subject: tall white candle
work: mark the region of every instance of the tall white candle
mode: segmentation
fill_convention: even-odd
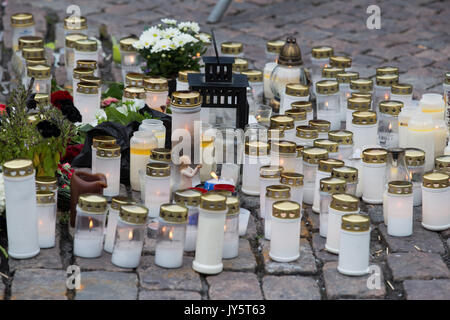
[[[266,188],[266,194],[264,220],[264,233],[265,239],[270,240],[271,238],[271,221],[273,210],[273,204],[278,201],[285,200],[289,200],[291,196],[290,192],[291,188],[286,185],[271,185]]]
[[[377,148],[370,148],[363,151],[362,155],[363,167],[362,166],[363,193],[362,198],[365,202],[373,204],[381,204],[383,201],[383,195],[385,183],[385,172],[387,157],[387,152],[385,149]]]
[[[95,83],[89,82],[78,82],[76,90],[76,94],[74,94],[74,104],[80,112],[82,117],[82,123],[94,123],[96,120],[95,115],[100,109],[100,99],[101,89],[99,85]]]
[[[199,210],[200,200],[202,193],[199,191],[191,189],[186,189],[184,190],[179,190],[174,193],[174,201],[179,205],[186,206],[188,210],[188,214],[186,230],[186,238],[185,242],[184,251],[189,252],[195,251],[196,242],[198,225]]]
[[[105,175],[107,180],[107,187],[103,191],[103,195],[112,197],[119,195],[120,189],[120,176],[121,154],[121,149],[119,145],[108,145],[104,144],[97,147],[96,172],[101,173]]]
[[[345,165],[343,161],[331,158],[323,159],[319,160],[314,187],[313,205],[312,208],[313,212],[318,213],[320,212],[320,197],[319,193],[320,187],[320,183],[321,179],[326,178],[331,176],[331,172],[333,168],[342,167]]]
[[[55,246],[55,240],[56,218],[56,199],[54,193],[50,191],[37,191],[36,195],[37,203],[37,211],[38,225],[39,247],[42,248],[50,248]]]
[[[387,230],[389,235],[394,236],[410,236],[413,232],[413,186],[411,182],[407,181],[392,181],[388,183],[388,188],[386,198],[387,211],[388,215],[387,218],[388,226]]]
[[[260,141],[250,141],[245,143],[245,152],[243,168],[242,177],[242,192],[249,195],[259,195],[259,181],[258,174],[261,166],[267,165],[270,163],[270,159],[269,154],[270,146],[268,143]]]
[[[329,178],[322,178],[320,181],[320,216],[319,223],[320,227],[319,229],[321,237],[327,237],[328,227],[329,206],[331,202],[333,194],[338,193],[346,193],[346,182],[344,179],[331,177]]]
[[[170,201],[170,176],[171,172],[169,164],[165,163],[148,163],[146,169],[146,188],[145,205],[149,210],[149,217],[157,217],[159,214],[161,205]]]
[[[423,175],[422,198],[422,226],[428,230],[437,231],[445,230],[450,228],[450,211],[448,210],[450,207],[450,188],[449,183],[450,175],[440,172],[431,172]]]
[[[305,203],[311,205],[313,204],[314,196],[314,189],[317,170],[319,160],[328,158],[328,153],[326,149],[315,147],[305,148],[303,151],[303,172],[304,178],[303,201]]]
[[[239,213],[240,209],[239,207],[240,203],[237,197],[227,197],[226,203],[228,210],[224,227],[224,235],[223,248],[222,259],[230,259],[238,257],[239,241]]]

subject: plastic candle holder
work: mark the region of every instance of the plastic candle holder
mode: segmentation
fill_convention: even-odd
[[[297,145],[301,145],[305,147],[311,147],[314,145],[314,141],[319,138],[319,133],[318,129],[312,126],[308,125],[302,125],[296,127],[296,136],[294,141]]]
[[[56,216],[56,203],[55,194],[50,191],[37,191],[36,194],[37,205],[36,208],[38,223],[38,228],[39,248],[50,248],[55,246],[55,238]]]
[[[407,168],[410,174],[410,179],[413,185],[413,196],[414,198],[413,205],[417,206],[422,204],[422,191],[421,189],[423,180],[425,157],[425,152],[419,149],[411,148],[407,148],[409,149],[405,149],[405,160]]]
[[[354,145],[353,138],[353,132],[346,130],[337,130],[328,132],[328,139],[334,142],[338,143],[338,154],[336,158],[345,162],[348,163],[350,158],[353,156]]]
[[[303,203],[303,186],[304,182],[303,181],[304,177],[302,174],[295,172],[291,172],[283,171],[281,174],[279,182],[281,185],[285,185],[290,187],[290,200],[298,203],[301,204]]]
[[[270,128],[274,128],[283,129],[284,131],[285,139],[289,141],[295,141],[295,133],[294,120],[292,117],[285,115],[275,115],[270,118]]]
[[[18,50],[18,41],[20,37],[25,36],[35,36],[35,23],[32,14],[28,13],[18,13],[11,16],[11,25],[13,30],[12,39],[12,47],[14,51]]]
[[[342,68],[338,67],[327,66],[329,67],[323,67],[321,71],[322,71],[322,78],[319,80],[330,80],[335,81],[337,78],[337,74],[339,74],[344,72],[346,71]],[[314,89],[316,88],[315,86]]]
[[[144,119],[139,127],[139,131],[151,131],[157,139],[158,144],[158,148],[164,148],[165,144],[166,133],[166,129],[162,121],[157,119]]]
[[[76,93],[74,96],[74,104],[80,112],[82,117],[82,123],[92,123],[96,121],[95,114],[100,110],[101,96],[101,89],[99,85],[95,83],[89,82],[79,82],[77,85]]]
[[[148,210],[144,206],[134,205],[122,205],[120,209],[120,214],[117,221],[114,246],[111,258],[111,262],[118,267],[131,269],[132,268],[138,268],[140,260],[145,237],[145,226],[147,219]]]
[[[178,76],[176,82],[176,90],[179,91],[187,91],[189,90],[188,75],[190,73],[199,73],[199,71],[191,70],[182,70],[178,72]]]
[[[329,152],[328,153],[329,158],[339,159],[339,145],[337,142],[327,139],[316,139],[313,146],[325,149]]]
[[[141,170],[145,170],[148,163],[151,152],[154,148],[157,148],[157,140],[152,132],[148,131],[135,131],[132,138],[130,140],[130,183],[133,190],[141,191],[140,188],[140,183],[138,171]]]
[[[138,110],[142,109],[145,105],[146,93],[144,88],[140,87],[133,86],[129,86],[124,88],[122,100],[124,102],[134,102],[134,107]]]
[[[125,74],[124,83],[128,88],[128,86],[133,87],[144,87],[144,74],[137,71],[135,72],[129,72]]]
[[[339,254],[340,245],[340,241],[342,218],[345,214],[359,214],[359,199],[354,196],[347,194],[338,193],[332,195],[332,199],[328,211],[328,220],[327,237],[325,247],[326,250],[330,252],[335,254]]]
[[[321,79],[322,71],[323,68],[329,66],[329,59],[333,54],[333,48],[328,46],[320,46],[316,47],[313,47],[311,51],[311,76],[314,87],[316,83]]]
[[[331,122],[327,120],[318,119],[308,120],[308,125],[311,126],[317,130],[318,130],[318,138],[321,139],[326,139],[328,138],[328,134],[330,130],[331,126]]]
[[[320,187],[320,180],[324,178],[331,177],[331,173],[332,169],[337,167],[341,167],[345,165],[343,161],[337,159],[329,158],[327,159],[323,159],[319,160],[316,175],[314,186],[313,204],[312,208],[313,212],[318,213],[320,212],[320,193],[319,195]]]
[[[199,211],[200,199],[202,194],[200,191],[192,189],[187,189],[183,190],[179,190],[174,193],[174,199],[175,203],[179,205],[184,206],[188,209],[188,213],[186,231],[186,239],[184,247],[184,251],[189,252],[195,251],[196,244],[198,223]]]
[[[329,206],[331,202],[333,194],[338,193],[346,193],[346,180],[339,178],[327,177],[329,178],[322,178],[320,181],[319,191],[320,199],[320,207],[319,228],[320,236],[327,238],[328,226],[328,222]]]
[[[55,195],[55,199],[57,199],[58,193],[58,181],[56,177],[46,176],[39,176],[35,178],[36,186],[36,191],[42,191],[53,192]],[[55,211],[56,213],[56,208]]]
[[[422,226],[428,230],[437,231],[441,231],[450,228],[450,213],[448,208],[450,207],[450,188],[449,183],[450,175],[440,172],[428,172],[423,176],[422,195]]]
[[[304,126],[308,125],[307,114],[307,112],[305,108],[297,108],[295,109],[289,109],[285,111],[285,114],[288,116],[292,117],[294,120],[294,126],[296,127],[300,126]]]
[[[43,65],[38,65],[34,66],[27,66],[27,75],[29,79],[34,78],[34,83],[32,89],[33,93],[51,93],[51,72],[50,74],[51,69],[49,66]]]
[[[249,70],[242,71],[242,74],[247,76],[248,81],[251,89],[252,98],[257,104],[261,104],[263,101],[263,93],[264,89],[263,80],[263,75],[262,71],[254,69],[247,69]]]
[[[168,83],[167,79],[161,77],[155,78],[150,77],[144,79],[144,86],[146,94],[146,98],[145,99],[146,103],[150,108],[155,109],[160,109],[163,105],[164,107],[167,105],[168,89]]]
[[[279,140],[281,141],[276,141],[272,142],[271,146],[271,150],[270,163],[273,165],[282,166],[285,171],[299,171],[299,163],[302,159],[298,157],[297,145],[291,141]]]
[[[366,202],[372,204],[381,204],[383,201],[383,195],[385,184],[385,173],[387,157],[387,152],[385,149],[377,148],[370,148],[362,151],[362,159],[363,167],[362,165],[363,194],[362,199]]]
[[[279,262],[289,262],[297,260],[300,255],[300,240],[301,218],[301,205],[294,201],[278,201],[273,204],[271,238],[269,255],[272,260]]]
[[[131,205],[135,204],[135,201],[129,198],[117,196],[112,198],[111,204],[109,210],[106,228],[106,232],[104,246],[104,250],[109,253],[113,252],[115,238],[117,225],[121,206],[126,205]]]
[[[385,205],[388,206],[387,212],[388,212],[387,220],[388,224],[387,231],[389,235],[398,237],[409,236],[413,233],[413,186],[411,182],[407,181],[392,181],[388,183],[387,197]]]
[[[74,61],[83,60],[92,60],[98,62],[98,44],[97,40],[91,39],[80,39],[75,42],[74,49]],[[98,73],[93,75],[98,76]]]
[[[101,256],[103,247],[104,227],[107,208],[107,200],[102,196],[95,194],[84,194],[79,197],[77,208],[77,213],[75,226],[74,245],[74,255],[85,258],[95,258]]]
[[[314,115],[313,114],[313,110],[311,101],[296,101],[291,104],[291,108],[294,109],[302,109],[306,110],[306,120],[308,121],[313,120]]]
[[[328,153],[326,149],[315,147],[305,148],[303,151],[303,171],[304,179],[303,202],[310,205],[314,204],[313,203],[314,197],[314,191],[317,169],[319,160],[328,158]]]
[[[242,192],[249,195],[258,195],[260,190],[258,175],[261,166],[270,164],[270,159],[269,155],[270,151],[270,146],[268,143],[260,141],[250,141],[245,143],[245,149],[244,162],[242,172]]]
[[[154,163],[150,162],[146,168],[146,186],[145,190],[146,194],[145,199],[145,204],[149,211],[149,217],[156,218],[159,214],[159,210],[161,205],[170,201],[170,196],[171,188],[170,190],[171,171],[169,163]]]
[[[271,185],[266,188],[265,204],[264,223],[264,229],[265,239],[270,240],[271,232],[271,221],[273,206],[275,202],[283,200],[290,200],[291,194],[291,188],[286,185],[281,185]]]
[[[352,61],[351,57],[347,56],[339,55],[332,55],[330,58],[330,63],[331,67],[340,68],[344,69],[347,72],[351,70],[352,66]]]
[[[105,175],[107,180],[107,187],[103,191],[103,196],[111,197],[119,195],[120,187],[121,149],[119,145],[106,144],[102,144],[97,147],[96,169],[96,173],[101,173]]]
[[[155,264],[164,268],[178,268],[182,266],[183,262],[183,258],[186,236],[186,225],[188,214],[188,209],[184,206],[166,203],[168,204],[162,204],[160,210],[160,220],[155,253]]]
[[[358,183],[358,174],[359,172],[357,168],[348,166],[345,166],[341,167],[333,168],[331,173],[331,177],[340,178],[345,180],[347,184],[346,193],[356,196],[356,192]]]
[[[74,53],[75,42],[79,40],[86,39],[87,39],[87,36],[81,33],[70,33],[72,34],[68,34],[65,38],[65,45],[64,50],[65,64],[67,76],[67,80],[72,84],[73,70],[75,62],[75,51]]]
[[[399,78],[398,74],[386,74],[382,75],[376,75],[376,83],[374,86],[373,102],[376,109],[377,115],[380,112],[379,105],[380,102],[386,100],[390,100],[391,86],[398,83]]]
[[[5,201],[8,242],[8,255],[16,259],[24,259],[33,257],[39,253],[38,229],[36,203],[35,171],[31,160],[17,159],[8,161],[3,164],[3,169],[5,193]]]
[[[342,221],[340,233],[340,240],[338,266],[337,269],[342,274],[351,276],[366,275],[369,271],[370,243],[370,234],[371,230],[370,225],[370,220],[368,216],[357,214],[347,214],[342,217]]]
[[[411,106],[412,102],[413,91],[413,87],[411,84],[401,83],[396,83],[391,86],[391,88],[390,99],[393,100],[402,102],[405,106]]]
[[[178,172],[177,167],[173,162],[171,158],[171,149],[161,148],[154,148],[150,156],[149,163],[157,163],[168,164],[170,167],[170,194],[172,194],[172,191],[178,189],[177,184],[178,184],[180,179],[179,174],[179,170]]]
[[[140,72],[139,62],[139,56],[136,50],[133,46],[134,42],[138,41],[139,39],[135,37],[126,37],[121,39],[120,39],[119,43],[120,47],[121,63],[122,75],[124,83],[125,82],[126,74],[132,72]]]
[[[439,172],[445,173],[450,175],[450,155],[442,155],[444,156],[440,156],[435,159],[435,170]]]
[[[336,77],[336,81],[337,79],[339,85],[340,105],[340,121],[346,121],[346,113],[347,99],[351,98],[350,83],[351,80],[355,80],[359,78],[359,73],[357,72],[345,72],[341,73],[338,73]],[[345,129],[349,130],[349,128]]]
[[[280,109],[279,114],[285,114],[285,111],[291,108],[291,103],[298,101],[309,101],[310,96],[309,95],[309,86],[298,83],[289,83],[285,85],[285,90],[281,93],[280,98]]]
[[[394,148],[399,147],[399,134],[398,115],[403,107],[403,103],[399,101],[389,100],[384,100],[379,103],[379,117],[378,134],[381,147]]]
[[[280,180],[281,174],[283,167],[279,166],[265,165],[267,166],[261,166],[260,169],[259,181],[260,185],[259,195],[260,197],[260,217],[263,218],[265,217],[265,203],[266,189],[268,186],[278,184]]]
[[[368,78],[358,78],[360,79],[350,80],[350,90],[352,94],[357,93],[361,93],[370,94],[371,100],[373,100],[373,80]],[[372,108],[376,108],[374,104],[372,104]]]
[[[432,116],[433,120],[440,120],[444,119],[445,109],[445,105],[444,100],[441,94],[429,93],[425,93],[427,94],[423,94],[421,99],[419,102],[419,107],[422,112],[428,114]]]
[[[76,90],[80,81],[81,83],[81,78],[85,76],[94,76],[95,72],[95,70],[90,68],[86,68],[76,67],[78,68],[74,68],[72,74],[72,86],[76,92]],[[75,96],[75,91],[74,94]]]
[[[226,217],[224,228],[224,235],[223,248],[222,259],[230,259],[238,257],[239,245],[239,221],[240,205],[238,197],[227,197],[226,203],[228,210]]]
[[[352,113],[352,125],[354,146],[354,150],[359,149],[363,149],[364,146],[373,145],[378,145],[378,127],[377,116],[375,112],[369,111],[357,111]]]
[[[337,81],[329,80],[323,80],[316,83],[316,92],[317,116],[319,119],[328,120],[331,124],[330,130],[336,130],[340,129],[340,99],[339,86]]]
[[[109,136],[94,136],[92,140],[91,151],[91,158],[92,156],[91,163],[91,169],[92,173],[97,173],[96,167],[97,151],[98,146],[102,144],[108,144],[106,145],[112,144],[116,144],[117,141],[115,137]]]
[[[345,102],[347,107],[346,110],[346,116],[345,120],[346,124],[346,130],[348,130],[353,131],[352,122],[352,116],[353,112],[360,111],[369,111],[371,107],[371,100],[370,98],[362,97],[350,97]]]
[[[28,67],[43,65],[47,65],[48,63],[47,59],[44,57],[40,58],[33,58],[25,59],[26,64],[25,62],[24,69],[22,79],[22,84],[25,86],[29,86],[31,78],[29,77],[28,76]],[[25,50],[37,49],[35,48],[24,48],[22,51],[23,54],[25,54]],[[40,48],[38,49],[42,49],[44,48]]]
[[[429,114],[420,113],[416,113],[408,120],[407,146],[420,149],[425,152],[425,171],[429,171],[433,169],[435,157],[434,128],[434,124],[432,116]]]

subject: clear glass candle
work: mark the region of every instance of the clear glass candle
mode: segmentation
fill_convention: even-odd
[[[296,126],[296,136],[294,142],[298,145],[300,145],[306,147],[311,147],[314,145],[314,141],[319,138],[319,133],[318,129],[312,126],[304,125],[300,126]]]
[[[298,101],[309,101],[310,96],[309,95],[309,86],[298,83],[287,83],[285,89],[286,90],[282,92],[280,98],[280,109],[279,114],[285,114],[285,111],[291,108],[291,103]]]
[[[422,195],[422,226],[428,230],[437,231],[441,231],[450,228],[450,215],[449,211],[450,205],[450,188],[449,183],[450,175],[440,172],[428,172],[423,176]]]
[[[342,217],[347,214],[359,214],[359,199],[354,196],[348,194],[342,193],[337,193],[332,195],[332,199],[328,211],[328,221],[327,236],[326,241],[325,248],[329,253],[339,254],[340,246],[341,227],[342,223]]]
[[[121,63],[122,74],[123,82],[125,82],[126,74],[132,72],[141,72],[139,65],[139,55],[133,45],[139,39],[133,36],[125,37],[120,39],[119,43],[120,47]]]
[[[283,129],[285,137],[286,140],[291,141],[295,141],[296,130],[295,129],[294,124],[294,120],[292,117],[285,115],[275,115],[270,118],[270,128],[276,128]]]
[[[99,58],[98,44],[97,40],[93,39],[80,39],[75,42],[74,51],[74,60],[75,62],[79,60],[92,60],[98,62]],[[98,76],[98,73],[93,75]]]
[[[413,234],[413,186],[411,182],[407,181],[390,181],[388,184],[387,197],[385,205],[389,208],[387,210],[388,214],[387,218],[388,224],[387,231],[389,235],[398,237],[409,236]]]
[[[344,167],[339,167],[333,168],[331,173],[331,177],[340,178],[345,180],[347,184],[346,191],[347,194],[356,195],[357,188],[358,182],[358,176],[359,172],[357,168],[349,166],[342,166]]]
[[[329,59],[333,54],[333,48],[328,46],[318,46],[312,48],[311,53],[311,75],[313,87],[315,87],[316,82],[320,80],[322,75],[322,69],[329,66]]]
[[[18,159],[4,162],[3,171],[5,198],[6,220],[8,243],[8,255],[13,258],[18,259],[24,259],[36,256],[39,252],[38,223],[36,205],[35,171],[31,160]]]
[[[350,158],[352,157],[354,148],[353,137],[353,132],[346,130],[337,130],[328,132],[328,139],[334,142],[338,143],[338,154],[336,158],[343,161],[347,164],[351,163],[350,162]]]
[[[408,120],[407,146],[417,148],[423,150],[425,153],[425,171],[429,171],[433,169],[434,163],[435,153],[434,134],[434,124],[432,116],[428,114],[420,113],[416,113]]]
[[[353,130],[352,123],[352,116],[353,112],[360,111],[369,111],[371,107],[371,100],[370,98],[360,97],[351,97],[345,101],[347,106],[346,111],[346,130],[352,131]]]
[[[259,177],[260,187],[259,193],[260,199],[260,207],[259,214],[261,218],[265,218],[265,203],[266,189],[268,186],[278,184],[280,180],[281,174],[283,167],[279,166],[268,165],[260,167],[260,173]]]
[[[390,96],[391,92],[391,86],[398,83],[399,78],[398,74],[386,74],[382,75],[376,75],[376,82],[374,86],[373,103],[376,110],[378,116],[380,111],[379,106],[379,102],[386,100],[391,100]]]
[[[75,54],[74,49],[76,41],[83,39],[87,39],[87,36],[81,33],[71,33],[66,36],[65,39],[64,55],[65,59],[65,65],[67,77],[67,79],[71,84],[73,81],[73,72],[75,61]]]
[[[192,266],[195,271],[205,274],[219,274],[223,269],[222,259],[225,223],[228,208],[226,204],[226,197],[220,194],[206,193],[201,196],[197,236],[195,257]]]
[[[110,207],[109,208],[105,237],[104,250],[109,253],[113,252],[117,226],[121,206],[126,205],[131,205],[135,204],[135,201],[129,198],[118,196],[112,198]]]
[[[370,234],[371,230],[369,217],[359,214],[347,214],[342,217],[342,221],[340,233],[338,266],[337,269],[342,274],[350,276],[361,276],[369,273],[370,243]]]
[[[240,205],[238,197],[227,197],[226,203],[228,210],[226,217],[224,228],[224,235],[223,248],[222,259],[230,259],[238,257],[239,241],[239,217]]]
[[[138,110],[142,109],[145,105],[146,93],[144,88],[140,87],[132,86],[127,86],[129,87],[125,87],[123,91],[122,102],[133,102],[134,104],[134,108]]]
[[[145,237],[145,226],[146,224],[148,211],[146,207],[138,205],[121,205],[120,212],[117,223],[114,246],[111,258],[111,262],[118,267],[131,269],[132,268],[138,268],[140,260]]]
[[[183,264],[183,258],[186,235],[186,225],[188,213],[188,209],[184,206],[176,204],[162,204],[160,210],[160,216],[158,233],[155,254],[155,264],[164,268],[180,268]]]
[[[38,223],[38,228],[39,248],[50,248],[55,246],[55,240],[56,218],[56,201],[55,194],[50,191],[37,191],[36,194],[37,203],[36,208]]]
[[[272,260],[279,262],[289,262],[297,260],[300,255],[300,240],[301,218],[301,204],[294,201],[278,201],[273,204],[273,211],[271,219],[272,222],[270,248],[269,255]]]
[[[140,191],[140,181],[138,171],[141,170],[145,170],[148,163],[151,152],[154,148],[157,148],[157,140],[154,135],[151,131],[135,131],[132,138],[130,140],[130,182],[132,190]]]
[[[305,108],[298,108],[296,109],[289,109],[285,111],[285,115],[286,115],[293,118],[294,120],[294,125],[297,129],[298,126],[304,126],[308,125],[307,114],[307,112]]]
[[[407,106],[411,106],[412,104],[413,91],[413,87],[411,84],[401,83],[396,83],[391,86],[391,88],[390,99],[393,100],[402,102],[405,107]]]
[[[76,67],[78,68],[74,68],[72,74],[72,87],[76,92],[78,85],[78,83],[81,82],[81,78],[85,76],[94,76],[95,70],[90,68],[80,68]]]
[[[448,127],[450,127],[450,72],[446,72],[445,75],[445,79],[443,83],[443,91],[445,107],[445,120]]]
[[[328,158],[328,153],[326,149],[315,147],[311,147],[303,149],[303,167],[304,183],[303,198],[303,202],[309,205],[313,205],[314,195],[314,191],[317,169],[319,160]]]
[[[139,131],[149,131],[153,133],[157,140],[158,148],[164,148],[165,144],[166,133],[166,129],[162,121],[157,119],[144,119],[139,127]]]
[[[191,73],[199,73],[199,71],[191,70],[182,70],[178,72],[178,76],[176,80],[176,91],[186,91],[190,90],[188,80],[188,74]]]
[[[91,151],[91,169],[92,173],[97,173],[96,165],[97,153],[97,149],[99,145],[104,144],[116,144],[117,141],[115,137],[109,136],[94,136],[92,140]]]
[[[387,152],[385,149],[377,148],[367,148],[362,153],[362,160],[363,164],[362,169],[363,192],[362,199],[366,202],[372,204],[381,204],[383,201],[383,194],[385,186],[385,175],[387,156]]]
[[[441,94],[429,93],[425,93],[427,94],[423,94],[421,99],[419,102],[419,107],[422,112],[428,114],[432,116],[433,120],[442,120],[444,119],[445,109],[445,105],[444,100]]]
[[[314,186],[314,191],[313,200],[312,211],[316,213],[320,213],[320,193],[319,195],[320,187],[320,181],[324,178],[331,177],[331,173],[332,169],[337,167],[341,167],[345,165],[343,161],[336,159],[330,158],[326,158],[328,159],[323,159],[319,160],[316,175]]]
[[[320,199],[320,203],[319,230],[320,236],[327,238],[328,224],[328,212],[332,197],[334,193],[346,193],[346,183],[345,179],[330,177],[320,179],[319,191]]]
[[[278,166],[278,165],[283,167],[285,171],[296,171],[298,167],[298,162],[302,159],[298,158],[297,146],[294,142],[290,141],[280,140],[282,141],[276,141],[272,142],[271,149],[270,160],[270,164]]]
[[[264,233],[265,239],[270,240],[271,238],[271,220],[273,212],[273,204],[278,201],[285,200],[290,200],[291,194],[290,190],[291,190],[290,186],[277,184],[278,185],[273,185],[266,187],[265,207],[264,220]]]
[[[147,164],[146,171],[146,185],[145,190],[146,194],[145,199],[145,205],[149,210],[149,217],[153,218],[158,217],[159,213],[160,206],[164,203],[168,203],[170,200],[171,190],[170,186],[171,174],[170,165],[167,163],[155,163],[151,162]]]
[[[103,245],[105,219],[107,210],[107,200],[102,196],[95,194],[83,194],[78,198],[76,221],[75,225],[74,246],[73,252],[75,256],[86,258],[93,258],[100,257],[102,253]]]
[[[242,172],[242,185],[241,189],[243,193],[250,195],[259,195],[260,189],[258,175],[261,166],[270,164],[270,146],[268,143],[260,141],[250,141],[245,143],[245,151],[243,167]]]
[[[281,174],[279,182],[281,185],[285,185],[290,187],[290,200],[298,203],[301,204],[303,203],[303,194],[304,176],[301,174],[297,172],[293,172],[283,171]]]
[[[51,94],[51,72],[50,74],[51,69],[49,66],[43,65],[37,65],[35,66],[27,66],[27,75],[29,79],[34,78],[34,83],[32,89],[32,93],[44,93]]]
[[[379,115],[378,134],[381,147],[390,148],[394,148],[399,147],[399,134],[398,115],[403,107],[403,103],[399,101],[389,100],[384,100],[379,102]]]
[[[97,121],[95,116],[100,109],[101,99],[101,89],[99,85],[95,83],[89,82],[79,82],[77,85],[76,94],[74,94],[74,104],[76,108],[80,111],[82,118],[82,123],[86,124],[94,123]]]
[[[263,103],[264,84],[263,83],[263,75],[262,71],[254,69],[250,69],[242,72],[243,75],[246,75],[251,89],[251,93],[253,98],[257,105]]]
[[[163,106],[165,107],[167,105],[168,91],[168,81],[164,78],[161,77],[157,78],[144,78],[144,86],[146,94],[145,102],[150,108],[158,110]]]
[[[186,238],[184,247],[184,251],[189,252],[195,251],[197,235],[198,224],[199,210],[200,200],[202,193],[194,189],[185,189],[183,190],[177,190],[174,194],[174,199],[175,203],[179,205],[184,206],[188,209],[188,213],[186,229]]]
[[[111,197],[119,195],[120,189],[120,179],[121,157],[121,149],[119,145],[105,144],[97,146],[96,171],[97,173],[101,173],[105,175],[107,180],[107,187],[103,189],[103,196]]]
[[[35,36],[35,23],[32,14],[28,13],[17,13],[12,15],[11,14],[12,37],[12,47],[14,51],[18,51],[18,41],[20,37],[25,36]]]
[[[330,130],[336,130],[340,129],[340,99],[339,86],[337,81],[327,80],[322,80],[316,83],[316,90],[317,118],[329,121],[331,124]]]
[[[374,145],[378,145],[378,125],[377,116],[375,112],[371,111],[357,111],[352,113],[352,126],[354,146],[354,150],[360,149],[361,150],[366,146]]]
[[[354,80],[359,78],[359,73],[357,72],[345,72],[341,73],[338,73],[336,77],[336,81],[337,80],[339,84],[340,104],[340,121],[346,121],[346,111],[347,101],[350,97],[351,99],[350,82],[352,80]]]
[[[411,148],[407,148],[409,149],[405,149],[405,159],[406,165],[410,175],[410,179],[413,185],[413,205],[418,206],[422,204],[422,192],[421,188],[423,180],[424,169],[425,157],[425,152],[419,149]]]
[[[291,104],[291,108],[294,109],[302,109],[306,110],[306,120],[308,121],[313,120],[314,116],[313,114],[313,110],[311,101],[296,101]]]

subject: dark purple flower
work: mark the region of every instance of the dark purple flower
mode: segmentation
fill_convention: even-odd
[[[41,120],[36,126],[42,137],[47,138],[54,137],[58,137],[61,135],[61,131],[56,124],[53,123],[47,120]]]

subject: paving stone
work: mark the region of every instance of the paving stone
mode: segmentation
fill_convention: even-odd
[[[384,287],[383,273],[380,274],[380,288],[369,289],[368,286],[370,274],[362,276],[347,276],[342,274],[337,271],[338,262],[328,262],[323,267],[323,275],[328,299],[354,298],[363,299],[382,299],[386,293],[385,285]]]
[[[140,290],[138,300],[201,300],[201,295],[197,292],[188,291],[172,290]]]
[[[413,235],[406,237],[394,237],[387,234],[387,228],[382,222],[378,227],[384,239],[387,243],[391,252],[414,252],[419,251],[413,246],[417,246],[421,251],[441,254],[445,254],[445,249],[441,240],[436,232],[429,231],[423,228],[419,222],[414,222],[413,227]]]
[[[111,254],[103,251],[101,256],[97,258],[87,258],[75,257],[75,265],[79,265],[82,271],[112,271],[110,272],[118,271],[129,272],[134,269],[121,268],[114,265],[111,261]]]
[[[66,300],[66,272],[61,270],[37,269],[22,269],[16,271],[12,282],[11,295],[11,300]]]
[[[384,221],[383,214],[382,205],[376,205],[366,204],[366,211],[370,217],[370,222],[376,224]]]
[[[252,214],[250,214],[249,220],[248,222],[247,229],[245,237],[248,239],[253,239],[258,236],[257,235],[256,219],[254,215]],[[257,216],[259,216],[259,210],[254,214]]]
[[[251,196],[240,193],[239,196],[241,207],[245,208],[252,211],[253,210],[257,208],[259,208],[259,196]]]
[[[223,266],[225,271],[254,271],[256,267],[256,262],[255,257],[252,251],[248,240],[240,238],[239,241],[239,254],[237,258],[231,259],[223,259]]]
[[[143,253],[144,255],[149,254],[153,254],[155,253],[156,243],[156,239],[154,238],[145,237],[144,242]]]
[[[315,256],[323,262],[338,261],[338,255],[330,253],[325,248],[326,240],[327,239],[323,237],[318,233],[314,233],[312,237],[312,245],[314,252]]]
[[[433,280],[404,280],[403,284],[406,294],[406,300],[450,300],[450,279],[435,279]]]
[[[265,276],[263,279],[263,290],[265,299],[270,300],[321,300],[320,290],[316,280],[311,277],[295,276]]]
[[[138,269],[139,278],[141,287],[151,290],[182,290],[201,291],[202,287],[199,274],[192,269],[192,265],[193,257],[184,257],[184,262],[182,267],[177,269],[167,269],[161,268],[155,265],[153,256],[146,256],[142,258],[140,267]]]
[[[206,279],[209,285],[209,296],[211,300],[261,300],[263,299],[258,280],[255,274],[251,273],[233,272],[223,272],[218,275],[208,276]]]
[[[389,254],[387,257],[387,263],[392,272],[394,282],[395,281],[399,281],[411,279],[416,279],[427,280],[435,278],[450,278],[450,272],[440,256],[438,254],[417,252],[413,252],[409,253],[399,253]]]
[[[137,276],[133,273],[98,271],[93,271],[89,272],[81,272],[81,289],[76,291],[75,300],[136,300],[138,291],[137,287],[138,283]]]

